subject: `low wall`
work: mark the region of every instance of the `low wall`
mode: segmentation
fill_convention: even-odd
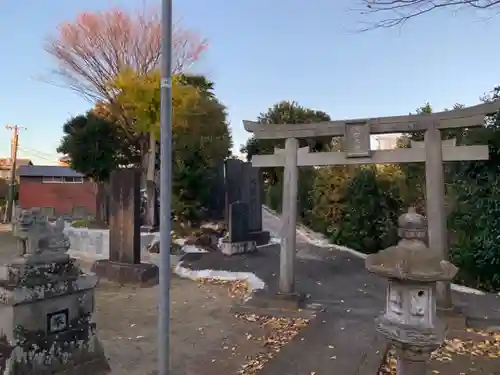
[[[109,259],[109,230],[105,230],[82,228],[74,228],[69,226],[64,229],[64,232],[68,235],[70,242],[70,248],[67,253],[76,258],[80,258],[92,260],[105,259]],[[141,233],[141,250],[145,249],[158,235],[154,233]]]

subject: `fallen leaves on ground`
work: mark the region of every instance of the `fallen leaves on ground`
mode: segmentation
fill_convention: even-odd
[[[247,334],[247,339],[253,339],[262,343],[264,349],[255,355],[247,358],[247,362],[243,365],[237,374],[244,375],[255,374],[264,367],[267,362],[276,356],[283,346],[289,342],[299,333],[300,329],[306,327],[309,321],[306,319],[298,318],[265,317],[252,314],[236,314],[236,318],[251,322],[255,322],[262,325],[267,333],[264,337],[253,337]]]
[[[249,292],[249,286],[247,280],[230,280],[232,281],[217,279],[217,278],[210,279],[200,279],[200,285],[206,285],[206,284],[227,286],[229,294],[231,298],[238,299],[243,299]]]
[[[484,340],[462,340],[455,338],[446,340],[440,348],[431,354],[431,359],[436,361],[445,362],[451,362],[454,356],[460,355],[472,357],[483,357],[495,359],[500,357],[500,334],[491,334],[479,331],[467,330],[468,331],[484,337]],[[386,356],[386,360],[379,373],[379,375],[392,375],[396,374],[396,369],[397,361],[394,350],[390,350]]]
[[[267,362],[276,356],[283,346],[290,342],[299,332],[303,328],[309,323],[309,319],[299,318],[267,317],[251,314],[236,314],[235,317],[248,322],[260,324],[266,333],[264,337],[255,337],[250,334],[245,335],[247,340],[256,340],[262,344],[263,349],[254,356],[248,356],[246,361],[241,367],[238,373],[240,375],[246,375],[255,374],[264,367]],[[239,299],[245,298],[248,294],[250,290],[247,280],[242,280],[230,281],[213,278],[214,279],[204,279],[200,280],[200,285],[218,285],[227,286],[229,294],[232,298]]]

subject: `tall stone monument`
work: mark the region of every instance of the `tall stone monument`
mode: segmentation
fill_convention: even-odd
[[[93,271],[100,277],[120,283],[137,283],[143,285],[149,285],[158,283],[158,268],[155,264],[141,263],[140,234],[140,170],[133,168],[116,170],[111,177],[110,188],[111,192],[110,201],[109,233],[110,239],[110,255],[109,260],[99,260],[93,266]]]
[[[246,204],[248,209],[248,231],[249,229],[248,239],[255,242],[258,246],[268,243],[270,239],[270,232],[262,230],[263,183],[260,169],[253,167],[251,163],[242,161],[238,159],[228,159],[226,162],[225,172],[226,188],[226,203],[225,201],[226,222],[229,223],[230,217],[230,205],[236,202],[242,202]]]
[[[63,233],[64,223],[61,218],[55,225],[48,223],[37,208],[21,213],[14,225],[14,233],[19,242],[19,257],[3,267],[0,282],[0,373],[11,375],[73,374],[77,375],[92,374],[98,375],[108,373],[110,370],[102,348],[96,336],[96,326],[92,319],[94,311],[94,289],[98,281],[96,276],[84,274],[66,253],[70,246],[68,237]]]
[[[256,242],[250,238],[249,227],[249,222],[248,207],[246,203],[238,201],[231,204],[229,208],[229,220],[227,237],[222,240],[220,244],[221,252],[225,255],[231,255],[252,252],[256,250]]]

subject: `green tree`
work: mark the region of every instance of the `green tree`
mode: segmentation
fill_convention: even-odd
[[[487,144],[490,150],[488,161],[468,161],[456,163],[453,169],[453,177],[450,181],[449,189],[455,203],[449,218],[449,228],[451,232],[451,253],[453,262],[460,267],[459,276],[464,281],[472,285],[492,290],[500,290],[500,248],[497,241],[500,235],[500,116],[498,113],[487,120],[485,127],[466,129],[462,135],[461,143],[466,145]],[[500,99],[500,87],[496,87],[487,101]]]
[[[408,206],[412,205],[417,207],[420,212],[425,212],[425,167],[424,163],[407,163],[399,165],[399,168],[406,178],[401,183],[401,192],[406,205]],[[411,147],[411,142],[414,141],[420,142],[424,140],[425,131],[417,131],[419,132],[404,133],[397,141],[397,146],[401,148],[407,148]],[[448,129],[441,131],[442,140],[446,140],[456,138],[458,144],[462,138],[463,129]],[[427,102],[421,107],[417,108],[416,113],[417,115],[433,113],[433,107]],[[453,168],[452,164],[445,164],[445,175],[448,176],[447,181],[450,177],[450,168]],[[465,107],[460,104],[454,104],[453,111]]]
[[[213,92],[213,83],[201,76],[183,76],[174,76],[172,89],[173,137],[173,207],[176,215],[188,219],[198,217],[205,210],[209,200],[213,181],[212,169],[230,155],[231,137],[228,126],[226,109],[218,100]],[[134,119],[134,126],[131,130],[138,140],[144,165],[148,165],[146,156],[149,149],[150,133],[155,134],[156,140],[160,137],[160,75],[157,70],[147,74],[137,75],[133,70],[124,70],[111,85],[116,93],[115,100],[129,119]]]
[[[355,167],[346,166],[334,166],[322,167],[315,170],[311,188],[309,192],[309,200],[311,208],[306,215],[306,223],[314,230],[322,233],[330,237],[335,229],[340,223],[342,208],[342,202],[345,186],[355,171]]]
[[[269,108],[265,113],[261,113],[257,120],[259,123],[271,125],[275,124],[296,124],[318,122],[331,121],[329,115],[322,111],[306,108],[293,101],[282,101]],[[279,211],[281,210],[282,182],[283,168],[263,168],[263,172],[266,188],[266,202],[270,207]],[[284,147],[284,140],[276,140],[258,139],[251,137],[241,149],[242,153],[246,154],[247,160],[251,160],[252,156],[258,154],[268,154],[273,153],[275,147]],[[301,168],[299,172],[299,191],[298,196],[299,202],[298,211],[300,216],[304,217],[306,212],[310,209],[308,198],[308,192],[311,186],[312,180],[310,176],[313,173],[310,168]],[[310,146],[312,151],[323,150],[327,148],[330,140],[318,141],[314,139],[301,139],[299,143],[299,147]]]
[[[344,188],[337,200],[340,204],[340,211],[336,222],[331,229],[330,237],[333,243],[343,245],[367,253],[373,253],[392,245],[398,242],[397,227],[397,219],[401,211],[402,202],[396,185],[393,180],[382,174],[377,172],[377,168],[367,166],[359,168],[353,177],[346,183]]]
[[[129,138],[125,136],[120,126],[92,112],[71,118],[63,126],[63,136],[57,151],[70,157],[70,165],[75,170],[94,180],[97,184],[97,209],[96,216],[98,221],[107,221],[107,202],[107,183],[112,172],[121,166],[132,165],[138,165],[140,161],[140,156],[137,145],[130,143]]]
[[[119,126],[91,112],[89,112],[84,115],[79,115],[68,120],[63,126],[63,136],[59,146],[57,152],[68,155],[71,160],[70,164],[72,168],[97,182],[107,182],[111,173],[120,166],[129,165],[136,165],[139,161],[138,151],[133,144],[130,144],[122,132]]]
[[[180,80],[183,84],[192,86],[198,89],[198,90],[202,95],[206,95],[211,98],[215,100],[214,86],[214,82],[210,81],[206,77],[202,75],[186,74],[182,74],[178,76]]]

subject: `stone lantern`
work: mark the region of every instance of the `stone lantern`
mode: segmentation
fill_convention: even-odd
[[[398,375],[425,375],[426,369],[426,363],[432,351],[436,350],[444,341],[446,330],[445,324],[439,320],[436,314],[436,282],[441,281],[451,281],[459,269],[449,262],[441,259],[438,252],[428,248],[426,244],[427,232],[427,224],[424,217],[416,213],[415,208],[410,207],[407,213],[402,215],[398,220],[400,241],[397,245],[368,256],[365,264],[368,271],[388,279],[388,285],[385,311],[377,320],[377,330],[385,336],[395,348],[398,356]]]

